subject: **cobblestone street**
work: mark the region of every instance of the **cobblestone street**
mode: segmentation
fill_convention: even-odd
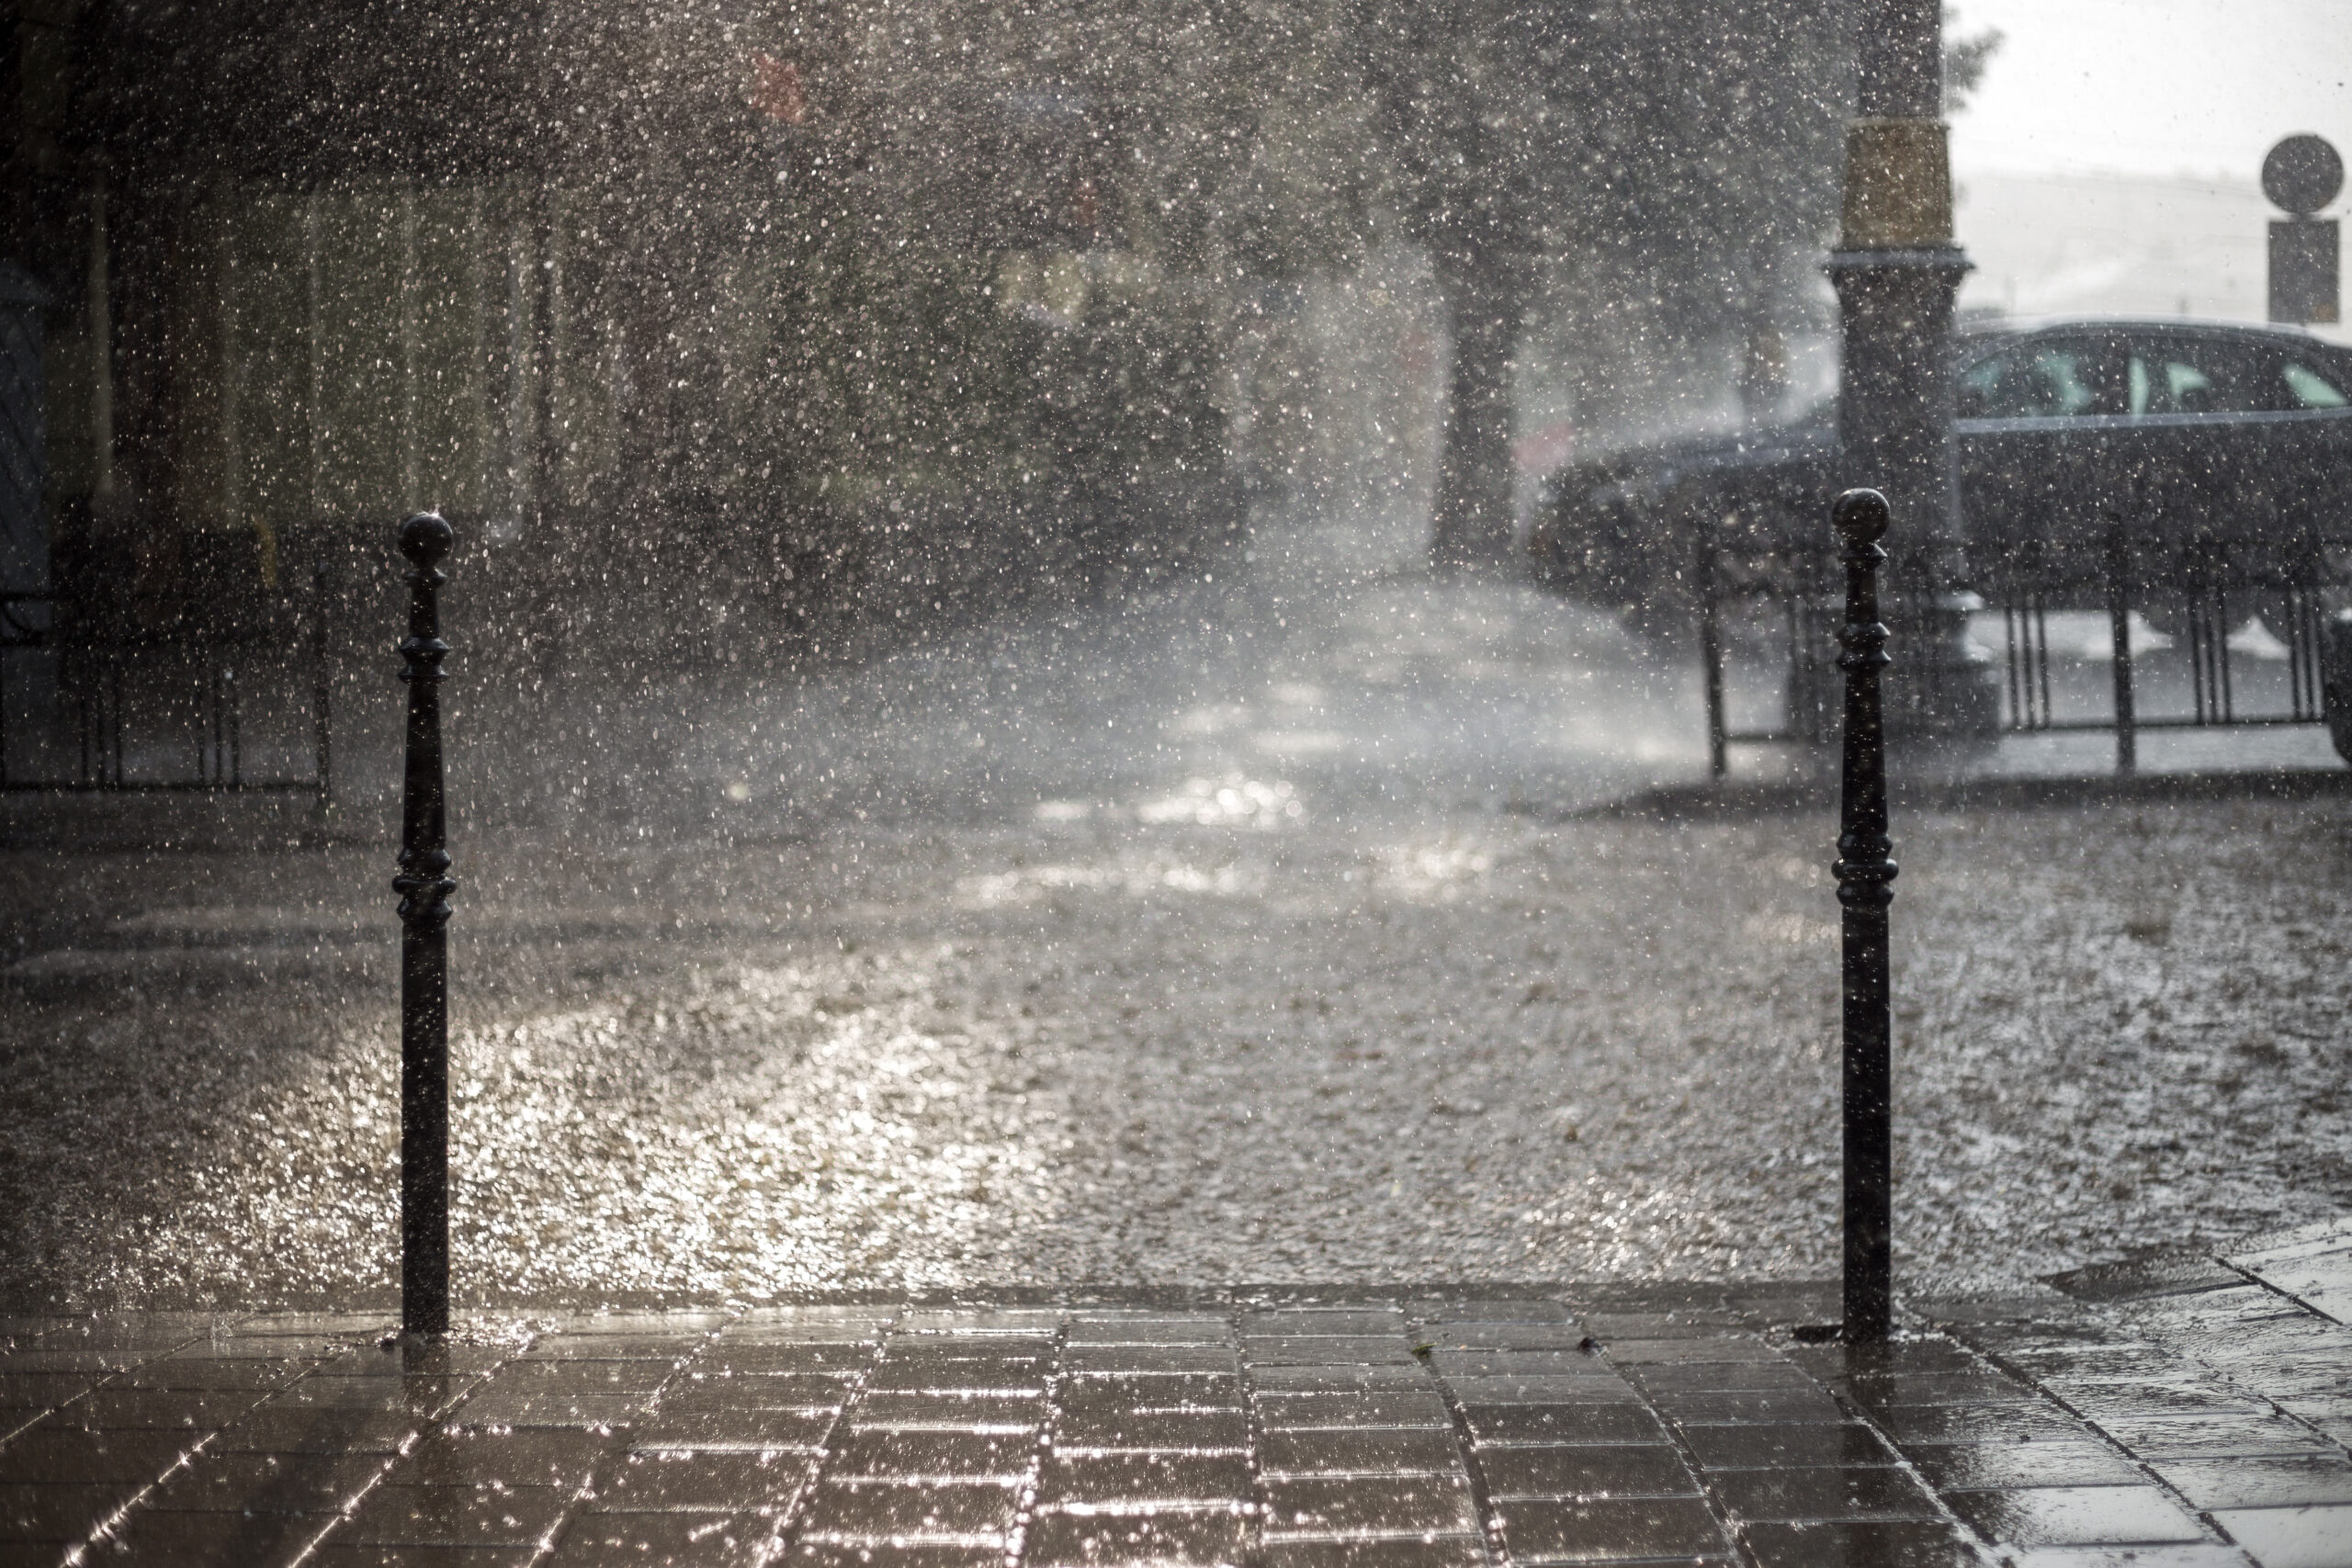
[[[1809,1343],[1801,1329],[1835,1311],[1830,1292],[1806,1285],[1211,1292],[1023,1297],[937,1305],[880,1299],[725,1312],[473,1319],[443,1346],[402,1348],[368,1314],[130,1314],[9,1321],[0,1364],[0,1562],[402,1568],[793,1563],[927,1568],[1248,1563],[1283,1568],[1662,1562],[1913,1568],[2010,1563],[2021,1568],[2335,1568],[2352,1548],[2352,1229],[2335,1225],[2256,1242],[2222,1258],[2186,1252],[2064,1276],[2056,1290],[1919,1303],[1917,1330],[1880,1347]]]

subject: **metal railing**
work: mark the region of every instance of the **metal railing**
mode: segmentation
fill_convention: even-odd
[[[0,592],[0,792],[310,792],[324,806],[332,795],[333,710],[326,569],[321,561],[313,566],[306,604],[275,594],[233,617],[180,614],[149,625],[98,592]],[[274,742],[278,766],[255,769],[256,737]]]
[[[1976,675],[1991,684],[2001,735],[2113,732],[2118,773],[2134,772],[2141,732],[2329,724],[2328,665],[2334,613],[2352,579],[2329,551],[2311,542],[2234,550],[2212,540],[2159,547],[2140,543],[2117,521],[2092,551],[2021,550],[1976,574],[1975,592],[1944,603],[1955,621],[1963,617]],[[1711,772],[1724,775],[1732,745],[1826,744],[1836,736],[1836,635],[1842,610],[1827,550],[1816,561],[1734,553],[1702,543],[1696,573]],[[1900,673],[1914,690],[1890,692],[1891,704],[1935,699],[1919,683],[1956,678],[1954,662],[1920,661]],[[1897,582],[1886,593],[1889,622],[1900,628],[1928,626],[1927,605]]]

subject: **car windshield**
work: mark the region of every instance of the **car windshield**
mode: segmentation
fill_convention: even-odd
[[[1956,412],[1961,419],[2007,419],[2066,417],[2114,412],[2104,398],[2098,344],[2075,340],[2039,340],[2016,344],[1968,365],[1958,378]]]

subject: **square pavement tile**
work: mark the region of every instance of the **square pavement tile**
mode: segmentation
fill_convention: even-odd
[[[386,1472],[392,1456],[382,1454],[289,1454],[224,1453],[201,1455],[197,1461],[170,1474],[144,1504],[166,1511],[243,1511],[308,1514],[335,1513]]]
[[[1994,1489],[2038,1486],[2144,1485],[2146,1473],[2106,1444],[2089,1441],[2005,1443],[1910,1447],[1905,1455],[1934,1485],[1944,1491]]]
[[[775,1532],[775,1521],[756,1513],[589,1513],[575,1515],[566,1524],[549,1554],[537,1561],[545,1568],[752,1568],[763,1560]]]
[[[2352,1506],[2352,1462],[2338,1456],[2312,1455],[2167,1461],[2159,1468],[2162,1478],[2194,1507],[2212,1511],[2324,1505]],[[2347,1556],[2352,1556],[2352,1533],[2347,1533]]]
[[[808,1480],[810,1465],[806,1455],[749,1452],[667,1452],[623,1455],[597,1474],[591,1489],[591,1506],[603,1512],[713,1512],[779,1510],[789,1506]]]
[[[1700,1490],[1678,1450],[1669,1444],[1499,1448],[1479,1450],[1478,1464],[1488,1496],[1492,1499],[1697,1495]]]
[[[1038,1494],[1039,1506],[1071,1512],[1138,1512],[1162,1508],[1237,1507],[1254,1497],[1253,1477],[1244,1456],[1182,1453],[1133,1453],[1103,1455],[1055,1456],[1044,1468]]]
[[[811,1535],[834,1540],[944,1540],[969,1541],[981,1538],[999,1539],[1012,1526],[1019,1498],[1017,1488],[1008,1484],[965,1483],[905,1483],[826,1480],[808,1495],[803,1529]]]
[[[935,1360],[927,1359],[905,1361],[887,1360],[876,1366],[865,1385],[873,1393],[911,1393],[939,1395],[1042,1397],[1047,1373],[1043,1363],[998,1363],[975,1359]]]
[[[527,1545],[543,1540],[571,1506],[574,1492],[562,1487],[511,1487],[496,1485],[379,1485],[365,1495],[336,1539],[356,1544]]]
[[[2352,1507],[2336,1506],[2222,1511],[2214,1516],[2224,1530],[2267,1568],[2342,1568],[2352,1555]]]
[[[1979,1568],[1984,1560],[1972,1544],[1943,1523],[1905,1522],[1764,1523],[1747,1525],[1741,1534],[1758,1568]]]
[[[899,1316],[895,1326],[903,1334],[950,1334],[959,1336],[1012,1336],[1035,1338],[1053,1336],[1070,1314],[1056,1308],[995,1308],[991,1309],[910,1309]]]
[[[1263,1568],[1486,1568],[1490,1561],[1483,1537],[1476,1533],[1448,1537],[1400,1539],[1363,1538],[1328,1540],[1274,1540],[1264,1542],[1253,1560]]]
[[[849,1394],[846,1382],[819,1375],[780,1374],[731,1376],[702,1379],[674,1379],[659,1393],[660,1408],[665,1412],[689,1412],[733,1409],[831,1411],[841,1407]]]
[[[1709,1475],[1710,1488],[1720,1504],[1736,1518],[1748,1521],[1790,1522],[1862,1520],[1937,1519],[1942,1515],[1936,1502],[1907,1472],[1892,1467],[1838,1467],[1719,1472]]]
[[[1058,1514],[1042,1516],[1030,1526],[1023,1556],[1024,1568],[1092,1568],[1096,1565],[1149,1563],[1158,1568],[1238,1568],[1254,1542],[1256,1521],[1252,1517],[1224,1511],[1192,1514],[1166,1513],[1151,1516],[1087,1516]]]
[[[1457,1475],[1369,1478],[1280,1480],[1268,1483],[1263,1527],[1267,1539],[1453,1535],[1476,1532],[1479,1522],[1467,1479]]]
[[[131,1484],[42,1484],[0,1483],[0,1541],[64,1543],[81,1540],[137,1495],[140,1488]]]
[[[1462,1469],[1461,1453],[1451,1431],[1384,1428],[1351,1430],[1275,1431],[1262,1434],[1259,1450],[1260,1467],[1265,1475],[1456,1473]]]
[[[1803,1423],[1747,1426],[1703,1426],[1688,1427],[1681,1436],[1696,1458],[1710,1472],[1831,1465],[1847,1467],[1894,1465],[1898,1457],[1869,1427],[1857,1424]]]
[[[1464,1417],[1475,1439],[1479,1445],[1532,1443],[1652,1443],[1667,1441],[1668,1433],[1657,1416],[1637,1404],[1600,1404],[1554,1405],[1513,1404],[1486,1404],[1464,1402]]]
[[[1493,1504],[1512,1561],[1519,1563],[1602,1562],[1623,1559],[1690,1557],[1729,1553],[1730,1549],[1713,1515],[1700,1499],[1601,1499],[1589,1502],[1522,1501]]]
[[[1946,1500],[1953,1511],[1990,1540],[2003,1544],[2028,1547],[2060,1545],[2119,1545],[2195,1541],[2207,1539],[2199,1524],[2155,1486],[2036,1488],[1947,1494]]]

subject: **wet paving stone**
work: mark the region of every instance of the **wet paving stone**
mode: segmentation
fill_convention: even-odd
[[[1023,1562],[1032,1568],[1090,1568],[1096,1564],[1151,1563],[1158,1568],[1231,1568],[1243,1562],[1257,1535],[1256,1517],[1228,1511],[1129,1516],[1049,1514],[1031,1524],[1024,1541]]]
[[[303,1560],[303,1568],[528,1568],[537,1555],[537,1548],[461,1547],[436,1545],[337,1545],[329,1542]]]
[[[136,1564],[143,1568],[215,1568],[231,1563],[257,1568],[277,1568],[292,1561],[332,1525],[332,1519],[311,1516],[233,1513],[223,1511],[178,1513],[135,1508],[116,1529],[90,1543],[86,1562]]]
[[[242,1511],[327,1515],[340,1511],[349,1500],[387,1472],[394,1461],[391,1456],[377,1454],[268,1454],[228,1453],[206,1456],[167,1476],[141,1505],[166,1511]]]
[[[1340,1429],[1385,1427],[1450,1427],[1452,1421],[1442,1398],[1434,1392],[1408,1389],[1395,1392],[1328,1393],[1261,1393],[1258,1402],[1260,1419],[1267,1429]]]
[[[1463,1398],[1464,1417],[1474,1438],[1479,1444],[1659,1442],[1667,1440],[1667,1429],[1657,1415],[1637,1404],[1626,1402],[1585,1404],[1482,1404]]]
[[[1922,1522],[1828,1522],[1825,1523],[1762,1523],[1747,1526],[1740,1533],[1758,1568],[1978,1568],[1984,1559],[1960,1532],[1946,1525]]]
[[[298,1316],[191,1341],[158,1331],[130,1375],[85,1365],[0,1371],[32,1424],[0,1445],[0,1566],[90,1543],[89,1562],[278,1565],[319,1540],[309,1564],[755,1563],[781,1541],[781,1562],[935,1568],[1247,1563],[1256,1568],[1483,1568],[1498,1544],[1512,1563],[1973,1564],[1986,1542],[2019,1568],[2205,1568],[2352,1562],[2352,1461],[2324,1423],[2352,1416],[2352,1335],[2267,1290],[2170,1277],[2157,1295],[1955,1303],[1949,1328],[1874,1346],[1790,1345],[1709,1290],[1616,1291],[1599,1304],[1400,1297],[1408,1311],[1320,1306],[1248,1313],[951,1309],[584,1319],[550,1333],[398,1358]],[[124,1343],[56,1355],[121,1358],[140,1335],[119,1322],[99,1337]],[[93,1416],[80,1427],[50,1409],[75,1402]],[[88,1533],[129,1504],[103,1543]]]
[[[2033,1486],[2144,1485],[2147,1474],[2108,1445],[2088,1441],[2030,1442],[1908,1447],[1905,1455],[1934,1486],[1945,1491],[1975,1490]]]
[[[2214,1517],[2222,1529],[2267,1568],[2335,1568],[2346,1561],[2346,1542],[2352,1541],[2352,1506],[2326,1506],[2303,1507],[2223,1511]]]
[[[2352,1507],[2352,1461],[2337,1455],[2318,1454],[2308,1456],[2233,1457],[2229,1459],[2165,1462],[2160,1466],[2161,1479],[2194,1507],[2208,1511],[2325,1505]]]
[[[1488,1496],[1495,1499],[1697,1495],[1700,1489],[1676,1447],[1664,1445],[1588,1445],[1480,1449],[1476,1462]]]
[[[1462,1460],[1452,1432],[1411,1429],[1367,1429],[1350,1431],[1313,1430],[1264,1432],[1258,1450],[1261,1472],[1269,1476],[1435,1473],[1449,1474],[1458,1471]]]
[[[361,1544],[527,1545],[542,1541],[571,1506],[572,1491],[560,1487],[520,1487],[479,1483],[468,1485],[379,1485],[368,1493],[337,1533],[338,1539]]]
[[[1641,1498],[1581,1501],[1511,1501],[1492,1505],[1509,1551],[1515,1563],[1596,1562],[1646,1558],[1684,1560],[1730,1554],[1731,1547],[1714,1516],[1698,1498]]]
[[[942,1539],[967,1541],[1001,1539],[1012,1525],[1020,1496],[1015,1486],[1004,1483],[854,1481],[825,1480],[810,1495],[807,1513],[832,1539],[910,1540]]]
[[[630,1429],[630,1445],[635,1450],[695,1450],[727,1451],[818,1451],[834,1425],[834,1416],[789,1411],[738,1410],[658,1416]]]
[[[137,1487],[124,1484],[42,1484],[0,1483],[0,1538],[14,1542],[69,1544],[85,1539],[137,1495]]]
[[[1491,1560],[1482,1535],[1468,1534],[1436,1538],[1357,1538],[1342,1540],[1279,1539],[1263,1543],[1255,1560],[1265,1568],[1484,1568]]]
[[[1238,1411],[1126,1412],[1113,1408],[1065,1412],[1056,1428],[1056,1447],[1061,1452],[1102,1452],[1179,1450],[1209,1452],[1241,1452],[1249,1443],[1249,1423],[1245,1413]]]
[[[573,1516],[556,1540],[553,1552],[537,1561],[559,1568],[750,1568],[762,1562],[775,1533],[775,1520],[752,1512],[590,1513]]]
[[[834,1440],[827,1465],[828,1474],[842,1479],[944,1480],[1010,1480],[1025,1474],[1035,1461],[1037,1444],[1032,1434],[852,1427]]]
[[[752,1451],[668,1450],[629,1454],[600,1472],[590,1491],[589,1506],[601,1512],[723,1512],[745,1509],[783,1509],[791,1504],[808,1480],[810,1464],[806,1455]]]
[[[0,1483],[151,1483],[173,1467],[199,1439],[177,1431],[148,1429],[102,1432],[54,1427],[28,1430],[0,1447]]]
[[[1264,1527],[1266,1539],[1463,1534],[1476,1531],[1479,1522],[1467,1478],[1460,1476],[1391,1476],[1340,1479],[1294,1479],[1271,1482],[1266,1490]]]
[[[2132,1487],[2061,1487],[1946,1494],[1947,1500],[1956,1514],[1988,1539],[2003,1544],[2028,1547],[2086,1544],[2115,1545],[2193,1541],[2207,1539],[2200,1525],[2159,1488],[2147,1485]]]
[[[1902,1470],[1893,1468],[1826,1466],[1799,1469],[1749,1470],[1710,1473],[1710,1492],[1734,1517],[1742,1520],[1781,1522],[1890,1519],[1938,1519],[1943,1515],[1935,1498]]]
[[[1886,1466],[1899,1462],[1894,1450],[1869,1427],[1854,1423],[1791,1425],[1699,1426],[1682,1430],[1681,1440],[1708,1471],[1823,1466]]]
[[[1242,1454],[1154,1453],[1056,1455],[1044,1465],[1037,1494],[1038,1506],[1069,1511],[1140,1512],[1161,1508],[1237,1507],[1254,1498],[1254,1478],[1246,1458]]]

